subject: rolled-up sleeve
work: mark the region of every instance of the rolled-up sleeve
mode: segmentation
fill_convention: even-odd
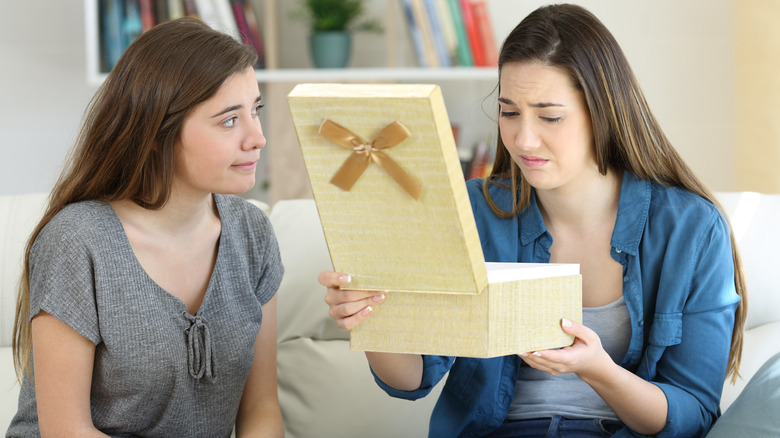
[[[451,367],[454,361],[454,357],[423,355],[423,374],[421,384],[418,389],[411,391],[405,391],[396,389],[383,382],[374,372],[372,368],[371,371],[377,384],[389,395],[393,397],[409,400],[415,400],[427,396],[431,391],[447,373]]]
[[[734,268],[728,227],[719,214],[714,213],[708,226],[702,227],[699,235],[695,240],[695,251],[685,269],[692,272],[680,272],[682,278],[687,278],[688,291],[681,314],[655,314],[654,325],[658,324],[660,318],[667,317],[665,330],[658,330],[656,335],[651,330],[645,360],[653,361],[653,348],[659,349],[654,375],[651,381],[663,390],[668,402],[667,425],[658,437],[703,436],[717,419],[719,404],[726,373],[735,318],[735,310],[739,302],[734,281]]]

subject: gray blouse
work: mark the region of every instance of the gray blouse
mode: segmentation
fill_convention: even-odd
[[[147,275],[134,254],[121,224],[110,205],[102,202],[88,201],[68,205],[46,225],[36,240],[30,256],[31,318],[42,310],[56,317],[96,345],[90,402],[93,423],[99,430],[113,436],[173,437],[228,437],[232,430],[245,381],[253,363],[253,348],[262,320],[261,306],[274,297],[283,275],[278,246],[269,219],[258,208],[235,196],[214,195],[222,225],[216,261],[203,302],[195,315],[190,315],[182,301],[164,290]],[[26,377],[20,392],[18,411],[7,433],[9,437],[39,437],[34,386]]]

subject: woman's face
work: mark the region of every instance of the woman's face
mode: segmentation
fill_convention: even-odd
[[[593,143],[592,127],[583,94],[573,86],[568,75],[556,68],[537,62],[507,63],[502,67],[500,79],[499,114],[500,135],[507,150],[529,183],[538,190],[562,190],[575,189],[589,178],[599,176]]]
[[[261,148],[266,144],[258,116],[258,111],[261,106],[259,89],[254,70],[249,68],[243,72],[232,75],[222,84],[216,94],[193,109],[184,121],[177,150],[174,174],[174,187],[180,191],[190,191],[194,193],[241,193],[253,188],[255,181],[255,171]]]

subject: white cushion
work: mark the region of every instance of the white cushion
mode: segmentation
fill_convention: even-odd
[[[0,196],[0,293],[0,337],[0,346],[11,346],[13,325],[15,313],[18,282],[20,277],[24,250],[28,239],[33,229],[37,224],[44,211],[48,195],[44,193],[37,193],[24,195],[6,195]]]

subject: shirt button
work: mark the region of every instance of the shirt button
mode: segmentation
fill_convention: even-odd
[[[617,249],[616,247],[615,251],[617,251],[615,252],[619,254],[623,252],[622,251],[621,249]]]

